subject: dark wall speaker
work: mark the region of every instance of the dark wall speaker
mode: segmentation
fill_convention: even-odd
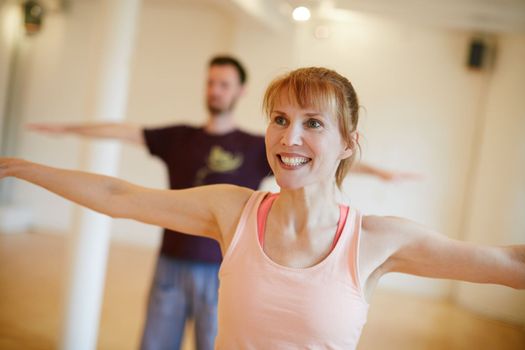
[[[485,63],[487,54],[487,45],[481,40],[477,39],[473,39],[470,43],[469,48],[468,59],[467,64],[469,68],[476,69],[482,69]]]

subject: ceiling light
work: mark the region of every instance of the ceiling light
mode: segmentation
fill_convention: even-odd
[[[311,15],[310,10],[306,7],[302,6],[298,6],[300,7],[296,7],[293,11],[292,14],[293,19],[297,21],[305,21],[309,20]]]

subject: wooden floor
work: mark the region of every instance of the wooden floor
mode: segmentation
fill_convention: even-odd
[[[11,350],[56,349],[59,345],[62,309],[62,299],[65,281],[67,241],[59,236],[30,234],[0,235],[0,349]],[[523,327],[503,323],[483,318],[443,301],[438,301],[391,292],[379,291],[374,298],[367,323],[358,350],[396,349],[411,350],[508,349],[525,350],[525,331]],[[145,301],[155,259],[155,251],[140,247],[113,245],[110,252],[99,336],[98,349],[138,349],[144,312]],[[185,350],[194,349],[189,340],[183,345]]]

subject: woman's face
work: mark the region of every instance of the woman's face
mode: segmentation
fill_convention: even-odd
[[[270,114],[270,122],[267,129],[265,140],[267,157],[279,186],[284,189],[295,189],[318,183],[326,182],[335,183],[335,173],[341,159],[351,156],[352,152],[343,141],[336,118],[331,113],[310,108],[303,109],[293,102],[289,101],[286,95],[282,94]]]

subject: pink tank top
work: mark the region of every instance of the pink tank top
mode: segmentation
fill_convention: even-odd
[[[368,305],[361,290],[358,272],[358,250],[361,222],[359,213],[351,207],[347,214],[347,218],[339,218],[344,224],[330,254],[322,261],[312,267],[304,268],[292,268],[280,265],[272,261],[264,252],[259,240],[258,223],[258,213],[260,205],[267,193],[255,191],[249,199],[243,211],[230,246],[226,252],[219,273],[220,284],[219,291],[219,327],[215,347],[220,350],[247,349],[355,349],[367,317]],[[260,211],[264,214],[264,222],[268,209]]]

